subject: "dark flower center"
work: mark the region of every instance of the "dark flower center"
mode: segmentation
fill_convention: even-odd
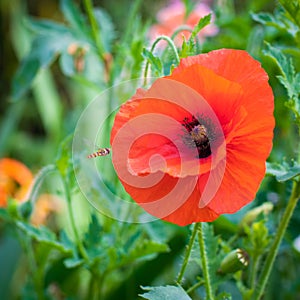
[[[211,155],[211,151],[209,139],[209,131],[206,125],[204,124],[200,124],[200,123],[193,115],[192,118],[186,118],[184,119],[182,124],[188,132],[188,133],[187,137],[185,134],[184,138],[184,142],[188,145],[193,147],[196,146],[198,151],[199,158],[205,158]]]

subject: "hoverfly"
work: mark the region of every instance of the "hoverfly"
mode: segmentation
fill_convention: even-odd
[[[109,154],[111,150],[108,148],[99,148],[97,151],[87,156],[87,158],[94,158],[100,156],[105,156]]]

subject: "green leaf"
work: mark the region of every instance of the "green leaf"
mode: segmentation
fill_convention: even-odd
[[[53,35],[38,35],[33,41],[31,46],[31,50],[28,56],[24,58],[12,81],[12,96],[13,100],[18,100],[30,87],[40,68],[45,68],[50,65],[57,55],[70,44],[70,37],[66,37],[59,39]]]
[[[58,250],[61,252],[68,254],[70,253],[70,249],[69,248],[65,248],[64,245],[57,240],[55,234],[46,227],[42,227],[42,226],[38,228],[32,226],[32,225],[19,221],[16,221],[16,226],[27,235],[39,242],[42,243],[46,244],[50,246],[54,249]]]
[[[59,242],[63,245],[65,249],[67,249],[71,252],[76,253],[76,248],[77,248],[75,244],[72,242],[64,230],[63,229],[60,233],[59,240]]]
[[[0,208],[0,219],[5,220],[6,220],[6,221],[10,219],[10,217],[8,211],[4,208]]]
[[[97,244],[99,244],[101,240],[103,227],[99,224],[97,216],[94,214],[92,214],[92,219],[90,225],[89,223],[89,228],[86,234],[85,233],[84,243],[86,246],[86,248],[90,248]]]
[[[295,178],[295,177],[300,175],[300,165],[296,165],[296,166],[291,167],[288,171],[283,174],[280,175],[276,177],[278,181],[285,181]]]
[[[60,54],[64,49],[66,49],[72,40],[72,38],[68,36],[63,36],[62,39],[58,39],[57,36],[49,35],[38,35],[34,40],[32,44],[30,55],[32,57],[34,57],[38,59],[40,63],[40,67],[45,67],[49,66],[51,62],[55,59],[56,55]]]
[[[265,12],[259,13],[255,13],[257,14],[252,13],[251,16],[253,20],[265,26],[271,26],[277,28],[275,29],[281,30],[285,32],[294,33],[294,27],[295,27],[286,17],[283,10],[277,9],[279,10],[275,12],[275,15],[268,13],[263,13]]]
[[[169,250],[168,245],[160,243],[150,240],[145,240],[145,236],[141,235],[139,230],[134,233],[132,237],[129,237],[134,244],[129,246],[127,242],[124,246],[117,244],[119,245],[111,244],[111,241],[105,246],[98,250],[98,257],[102,258],[101,265],[103,266],[106,262],[108,265],[107,269],[112,270],[118,268],[123,267],[130,264],[149,260],[154,258],[158,253],[168,252]],[[93,253],[93,248],[89,251],[94,258],[96,257]]]
[[[266,13],[262,12],[263,13],[251,13],[251,16],[253,20],[267,26],[273,25],[278,26],[277,21],[274,16],[274,15],[270,13]]]
[[[211,14],[208,14],[199,20],[199,22],[195,26],[192,31],[189,39],[186,42],[185,37],[183,40],[182,47],[179,54],[180,58],[184,58],[199,53],[199,43],[197,39],[197,36],[200,31],[206,26],[210,24],[211,20]]]
[[[267,169],[266,174],[269,175],[275,176],[276,180],[280,182],[282,182],[295,178],[295,177],[300,175],[300,165],[295,165],[291,167],[285,164],[286,165],[282,165],[277,163],[271,163],[267,162],[266,167],[267,165]]]
[[[283,75],[284,80],[286,80],[287,87],[290,99],[293,95],[293,90],[291,86],[290,86],[293,81],[293,79],[295,75],[295,70],[293,65],[292,60],[282,53],[282,51],[272,46],[268,43],[266,43],[266,49],[264,52],[264,54],[274,59]]]
[[[266,162],[266,175],[271,175],[276,177],[277,179],[277,176],[281,176],[286,173],[286,167],[281,164],[277,163],[274,163]]]
[[[275,28],[283,34],[290,33],[292,39],[293,37],[297,42],[297,32],[299,32],[299,28],[288,15],[286,11],[280,6],[278,6],[275,11],[274,15],[269,13],[263,13],[251,14],[252,18],[256,21],[260,23],[265,26],[271,26]]]
[[[29,89],[40,67],[40,63],[38,59],[35,57],[26,57],[22,62],[19,68],[15,74],[12,81],[12,96],[13,100],[17,100],[21,98],[25,92]]]
[[[33,18],[29,18],[25,20],[25,25],[30,29],[40,35],[51,35],[60,36],[71,33],[68,27],[65,26],[59,23],[49,20],[36,20]]]
[[[299,96],[300,92],[300,73],[297,73],[295,77],[294,78],[294,86],[296,94],[298,94]]]
[[[168,285],[168,286],[148,287],[142,287],[143,291],[144,290],[149,292],[139,295],[142,297],[149,300],[192,300],[182,287],[178,286],[172,286]]]
[[[193,30],[189,39],[189,41],[194,40],[200,31],[206,26],[210,24],[211,20],[211,14],[209,14],[201,18],[197,24],[193,29]]]
[[[147,233],[150,239],[163,243],[165,243],[172,239],[174,236],[180,232],[183,234],[187,233],[186,232],[186,230],[183,226],[183,228],[178,228],[178,226],[171,223],[167,223],[160,220],[158,220],[154,222],[149,222],[144,224],[143,228]]]
[[[288,94],[289,100],[286,104],[294,113],[296,118],[300,123],[300,102],[299,93],[300,89],[299,84],[299,75],[295,73],[295,69],[291,58],[288,57],[280,50],[271,46],[270,44],[266,43],[266,49],[264,52],[264,54],[274,59],[278,66],[282,74],[282,75],[277,76],[280,82],[286,89]]]
[[[144,237],[142,235],[142,230],[137,228],[137,230],[127,238],[125,243],[123,247],[124,252],[127,253],[133,249],[138,245],[139,245],[140,241],[143,241],[144,239]]]
[[[153,53],[145,48],[143,48],[143,50],[142,54],[144,58],[148,60],[148,61],[151,65],[155,76],[161,76],[163,71],[163,66],[161,61],[159,57],[154,56]]]
[[[63,246],[64,248],[69,250],[70,253],[72,253],[72,257],[67,257],[69,258],[64,259],[63,264],[68,268],[75,268],[82,265],[84,262],[84,260],[83,259],[78,257],[78,254],[76,245],[70,240],[68,236],[64,230],[63,229],[60,233],[60,242]]]
[[[290,15],[295,23],[296,24],[300,27],[300,0],[279,0],[279,2],[285,9]]]
[[[63,13],[65,17],[71,26],[75,31],[76,32],[85,35],[89,35],[89,31],[86,24],[85,19],[83,15],[74,1],[70,0],[61,0],[60,5],[61,10]]]
[[[156,254],[166,252],[170,251],[170,250],[167,244],[161,243],[156,242],[151,240],[145,240],[141,238],[136,243],[132,248],[128,250],[128,254],[126,255],[125,260],[126,262],[133,261],[137,261],[146,260],[154,257],[152,256],[154,255],[158,255]]]
[[[75,268],[80,266],[84,264],[84,260],[82,258],[76,257],[71,257],[73,258],[68,258],[64,260],[64,265],[68,268]]]

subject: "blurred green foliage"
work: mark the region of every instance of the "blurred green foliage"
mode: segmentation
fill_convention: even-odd
[[[121,223],[97,214],[79,191],[76,183],[72,162],[71,138],[80,114],[96,95],[113,85],[126,80],[143,77],[145,63],[150,62],[152,75],[157,76],[169,73],[176,60],[170,49],[151,52],[147,30],[154,21],[156,13],[165,3],[161,1],[94,1],[94,8],[89,12],[86,3],[74,0],[48,1],[35,1],[5,0],[0,3],[2,28],[1,63],[2,74],[1,97],[0,156],[14,157],[26,163],[40,180],[33,191],[31,202],[19,205],[12,199],[6,209],[0,209],[0,299],[139,299],[165,299],[167,294],[172,299],[204,299],[202,263],[199,259],[199,244],[194,244],[182,287],[173,285],[180,267],[185,245],[190,235],[189,228],[182,228],[160,221],[140,225]],[[191,39],[184,42],[179,52],[181,57],[220,48],[233,48],[244,49],[261,62],[268,73],[275,96],[276,127],[274,134],[274,147],[267,166],[267,174],[255,201],[236,214],[223,216],[211,224],[205,224],[204,229],[211,278],[219,299],[250,299],[258,279],[260,270],[290,193],[292,180],[299,180],[300,56],[299,1],[249,0],[245,1],[215,0],[212,5],[219,33],[200,44]],[[299,235],[300,214],[297,207],[280,250],[264,299],[300,299],[300,253],[292,244]],[[35,228],[30,222],[30,215],[41,192],[54,193],[64,200],[65,210],[54,216],[54,221]],[[244,248],[249,256],[249,266],[230,274],[220,274],[219,269],[222,260],[236,248]],[[261,211],[246,224],[242,221],[245,214],[253,212],[253,208],[265,202],[272,202],[273,212]],[[109,178],[108,183],[119,194],[125,192]],[[208,17],[201,20],[194,31],[200,30],[208,21]],[[109,201],[98,186],[100,198]]]

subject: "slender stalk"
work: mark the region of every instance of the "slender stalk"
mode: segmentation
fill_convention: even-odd
[[[105,61],[105,55],[104,57],[105,50],[103,45],[102,44],[99,34],[100,31],[94,14],[93,9],[92,1],[90,0],[83,0],[84,6],[88,16],[92,31],[93,38],[95,42],[97,49],[98,54],[100,58],[100,60]]]
[[[300,195],[300,182],[293,182],[293,187],[291,195],[285,211],[281,220],[274,240],[269,251],[260,277],[256,288],[252,298],[254,300],[260,300],[263,294],[273,266],[275,258],[278,252],[279,246],[286,231],[287,226],[290,220],[299,199]]]
[[[256,285],[257,274],[260,261],[260,255],[255,255],[253,258],[253,260],[250,272],[249,281],[250,285],[249,283],[250,288],[254,290],[254,289]]]
[[[100,290],[101,286],[101,281],[99,277],[98,273],[92,270],[91,271],[91,277],[90,281],[89,290],[87,298],[87,300],[95,300],[99,299]]]
[[[178,65],[180,61],[179,55],[176,47],[172,39],[167,36],[159,36],[154,42],[152,45],[150,52],[152,53],[154,50],[157,44],[162,40],[168,41],[167,42],[173,51],[175,55],[176,63]],[[147,83],[147,77],[149,66],[149,61],[147,61],[144,73],[144,85],[148,84]]]
[[[187,25],[183,25],[178,27],[177,28],[173,33],[171,36],[172,41],[180,32],[185,31],[189,31],[191,34],[193,30],[194,29],[190,26]]]
[[[57,170],[55,165],[47,165],[41,169],[35,177],[34,183],[31,190],[29,197],[29,199],[34,203],[37,197],[40,186],[43,181],[47,175]]]
[[[204,281],[202,280],[200,281],[199,281],[192,286],[186,291],[188,295],[189,294],[192,293],[192,292],[204,284]]]
[[[202,223],[199,223],[198,230],[198,238],[200,250],[200,254],[202,265],[203,275],[205,288],[206,290],[206,299],[209,300],[214,300],[213,290],[212,289],[210,277],[209,270],[207,255],[205,245],[205,240],[203,232],[203,227]]]
[[[177,277],[176,283],[181,284],[182,279],[186,268],[188,263],[188,262],[191,252],[196,236],[198,229],[200,223],[196,223],[198,224],[195,224],[189,243],[187,246],[185,253],[184,260],[179,273]]]
[[[30,264],[34,264],[32,268],[32,276],[36,292],[39,300],[42,300],[46,298],[44,294],[44,285],[43,287],[44,281],[44,276],[42,276],[41,272],[38,267],[37,262],[36,256],[34,251],[32,243],[32,239],[29,237],[28,237],[26,242],[26,250],[30,263]]]
[[[89,262],[89,258],[84,247],[79,235],[76,225],[74,215],[73,209],[71,201],[71,198],[69,186],[67,181],[62,175],[62,181],[64,186],[67,203],[68,211],[70,219],[71,225],[74,235],[77,247],[78,247],[79,252],[84,259],[87,263]]]
[[[21,229],[17,228],[16,233],[21,246],[25,253],[27,258],[28,258],[29,263],[30,281],[31,279],[34,286],[36,294],[39,300],[41,300],[45,299],[43,284],[44,276],[41,276],[38,266],[35,254],[32,243],[32,238],[28,236],[24,236],[24,233],[20,234],[20,230]]]

